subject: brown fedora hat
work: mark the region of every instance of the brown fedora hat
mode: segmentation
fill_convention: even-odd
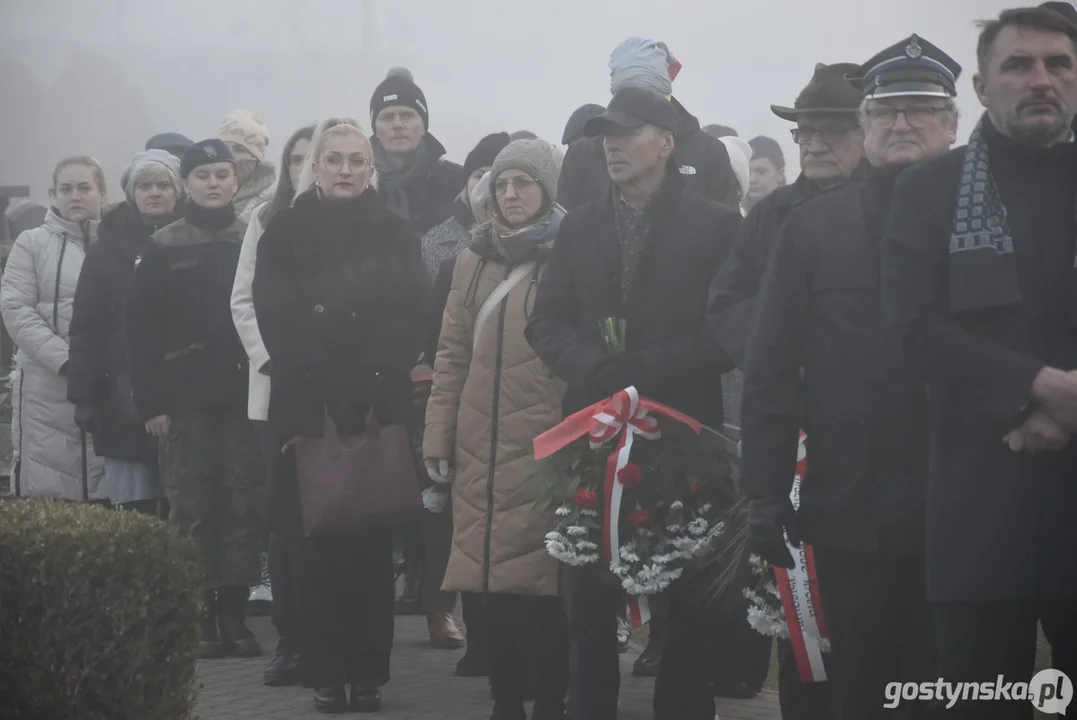
[[[779,117],[796,123],[798,114],[812,112],[857,112],[863,98],[862,92],[850,82],[845,79],[845,75],[856,70],[858,66],[852,63],[837,63],[829,65],[818,62],[811,80],[795,99],[793,107],[771,105],[772,112]]]

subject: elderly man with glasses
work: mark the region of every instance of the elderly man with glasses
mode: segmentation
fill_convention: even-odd
[[[859,114],[869,168],[865,178],[824,191],[792,207],[767,270],[746,355],[742,420],[744,488],[749,499],[749,539],[755,550],[773,566],[792,568],[793,559],[785,539],[798,548],[800,538],[812,544],[820,594],[831,644],[829,669],[832,716],[871,720],[888,714],[882,703],[887,683],[935,681],[936,671],[924,585],[924,534],[927,464],[926,388],[902,353],[883,312],[879,283],[880,246],[894,183],[899,173],[910,165],[947,152],[957,138],[956,83],[961,68],[941,50],[914,34],[877,55],[846,76],[864,92]],[[806,432],[809,458],[797,511],[790,500],[801,427]],[[905,717],[920,717],[927,708],[908,702]],[[816,126],[812,142],[826,141],[826,130]]]
[[[779,188],[753,206],[738,231],[729,259],[723,264],[711,285],[707,319],[708,334],[735,362],[738,368],[724,377],[727,422],[739,425],[742,375],[747,339],[754,323],[757,298],[769,256],[781,228],[795,204],[824,189],[846,182],[868,169],[863,157],[864,134],[857,121],[857,113],[863,99],[862,92],[844,77],[858,67],[854,63],[819,64],[815,66],[813,76],[790,107],[771,105],[772,112],[781,118],[798,124],[790,131],[800,150],[801,174],[792,184]],[[769,643],[759,652],[749,636],[755,632],[744,626],[743,614],[738,614],[735,626],[719,629],[717,635],[726,641],[717,645],[718,681],[735,676],[751,689],[758,690],[769,667]],[[779,640],[777,649],[779,669],[779,697],[783,716],[792,720],[815,720],[829,717],[827,683],[802,683],[789,640]],[[743,637],[743,642],[729,643],[730,636]]]

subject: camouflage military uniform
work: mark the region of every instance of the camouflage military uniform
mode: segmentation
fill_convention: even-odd
[[[204,560],[206,568],[206,589],[255,586],[261,582],[261,555],[264,548],[267,487],[255,429],[244,415],[231,412],[200,412],[173,416],[170,434],[160,444],[159,457],[162,481],[172,509],[170,519],[179,534],[194,541]]]
[[[265,545],[267,480],[254,426],[246,417],[248,360],[231,317],[230,295],[244,229],[231,213],[209,229],[186,217],[156,232],[137,263],[127,303],[127,329],[132,385],[139,414],[145,421],[165,414],[172,420],[170,434],[159,442],[159,459],[162,481],[171,506],[170,519],[179,534],[194,539],[206,563],[207,589],[244,588],[261,582],[261,555]]]

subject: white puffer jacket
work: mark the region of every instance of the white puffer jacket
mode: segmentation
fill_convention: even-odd
[[[270,378],[259,371],[269,362],[269,356],[260,333],[254,307],[252,288],[258,245],[264,230],[259,220],[264,203],[253,210],[241,247],[231,298],[231,307],[234,324],[249,358],[248,416],[252,420],[267,421],[271,386]]]
[[[42,226],[22,233],[15,241],[0,283],[0,314],[18,350],[15,358],[16,370],[12,377],[13,395],[12,437],[15,463],[20,463],[20,484],[24,496],[82,499],[82,477],[80,432],[74,422],[74,407],[67,399],[67,381],[59,372],[68,359],[68,333],[76,287],[88,244],[96,240],[97,220],[82,225],[63,220],[51,207]],[[102,498],[103,460],[95,456],[91,445],[87,450],[89,492],[92,499]]]

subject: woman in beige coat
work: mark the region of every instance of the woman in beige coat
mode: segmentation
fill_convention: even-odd
[[[556,203],[557,170],[552,147],[541,140],[519,140],[508,145],[497,157],[490,173],[494,219],[476,229],[474,243],[459,255],[443,320],[424,437],[424,457],[431,476],[437,483],[451,483],[454,535],[443,589],[484,593],[491,641],[490,678],[495,702],[493,720],[524,719],[523,694],[530,659],[534,659],[536,699],[532,720],[563,718],[567,680],[568,640],[562,606],[557,593],[557,563],[545,551],[544,537],[552,525],[551,510],[531,500],[525,488],[533,438],[559,422],[563,387],[538,360],[523,336],[537,283],[565,212]]]

